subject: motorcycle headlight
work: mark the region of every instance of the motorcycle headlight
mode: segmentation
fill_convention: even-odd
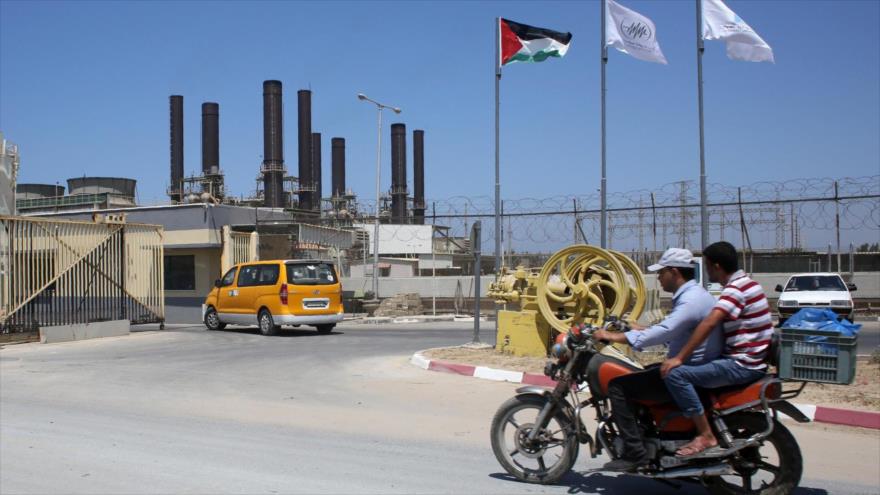
[[[551,355],[557,359],[561,363],[567,362],[571,355],[571,351],[567,347],[566,343],[557,343],[553,345],[551,351]]]
[[[798,302],[794,300],[781,300],[777,303],[779,307],[796,307],[798,306]]]
[[[851,307],[852,305],[852,301],[846,300],[833,300],[829,302],[831,306],[846,307]]]

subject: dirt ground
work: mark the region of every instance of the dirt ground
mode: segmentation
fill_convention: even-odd
[[[794,402],[820,405],[830,407],[880,412],[880,362],[864,360],[857,363],[856,379],[850,386],[809,383],[803,392]],[[429,350],[423,353],[427,358],[450,362],[539,374],[543,372],[546,358],[510,356],[498,353],[493,349],[473,349],[461,347],[448,347]],[[658,352],[652,353],[639,353],[637,357],[645,365],[662,360],[663,354]]]
[[[797,402],[821,405],[829,407],[860,410],[876,412],[880,412],[880,362],[870,362],[866,360],[857,362],[856,377],[850,386],[813,383],[808,384],[803,393],[793,401]]]

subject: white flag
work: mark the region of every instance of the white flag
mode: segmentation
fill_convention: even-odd
[[[648,18],[634,11],[624,7],[612,0],[606,0],[606,46],[611,46],[638,59],[645,61],[667,64],[656,37],[656,30],[653,22]]]
[[[727,54],[730,59],[744,61],[761,62],[765,61],[774,62],[773,52],[771,47],[741,18],[720,0],[702,0],[702,35],[704,40],[725,40]]]

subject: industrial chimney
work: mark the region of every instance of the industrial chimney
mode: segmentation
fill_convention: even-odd
[[[299,209],[308,211],[313,209],[313,192],[314,187],[312,173],[312,151],[311,112],[311,90],[298,90],[298,175],[300,187],[299,198]]]
[[[314,189],[312,205],[314,209],[320,212],[321,208],[322,190],[322,172],[321,133],[312,133],[311,158],[312,170],[312,181],[314,185]]]
[[[282,82],[275,80],[265,80],[263,84],[264,146],[262,169],[263,179],[264,207],[281,208],[286,206],[283,184],[284,169],[283,148]]]
[[[401,123],[396,123],[391,125],[391,159],[392,173],[391,190],[392,204],[391,209],[392,219],[392,223],[407,223],[407,193],[406,166],[406,133],[405,124]]]
[[[170,186],[168,192],[171,201],[180,203],[182,200],[182,182],[184,175],[184,136],[183,113],[183,96],[179,95],[173,95],[169,97],[170,111]]]
[[[335,137],[331,139],[332,179],[331,177],[332,186],[331,195],[334,199],[343,197],[345,193],[345,138]]]
[[[219,104],[214,102],[204,102],[202,106],[202,175],[217,175],[219,172]]]
[[[413,223],[418,224],[424,224],[425,208],[424,173],[424,130],[414,130],[413,135],[414,165],[414,180],[413,219]]]

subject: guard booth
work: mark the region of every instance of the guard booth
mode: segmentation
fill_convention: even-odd
[[[40,327],[79,324],[128,319],[132,324],[153,323],[164,324],[163,255],[163,228],[156,225],[126,224],[124,214],[112,215],[96,215],[93,222],[45,219],[28,217],[0,216],[0,333],[38,332]]]

